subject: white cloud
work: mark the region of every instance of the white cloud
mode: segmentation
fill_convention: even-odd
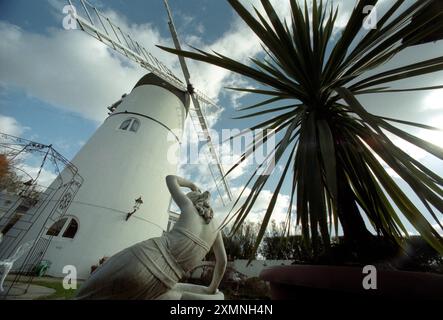
[[[205,32],[205,28],[203,24],[202,23],[198,23],[196,26],[196,30],[199,34],[203,34]]]
[[[3,63],[0,83],[21,88],[28,94],[65,110],[79,114],[86,118],[101,121],[105,118],[107,112],[106,107],[117,101],[122,94],[129,91],[131,87],[142,74],[141,69],[130,66],[123,66],[117,58],[113,57],[107,49],[97,41],[77,31],[52,30],[48,35],[43,35],[27,32],[14,25],[0,22],[0,36],[5,40],[0,43],[0,59]]]
[[[22,171],[17,171],[18,174],[22,176],[25,181],[30,177],[34,178],[32,179],[37,179],[36,182],[37,185],[43,187],[48,187],[54,180],[57,176],[57,175],[46,168],[42,168],[41,171],[40,171],[40,167],[22,163],[18,166],[21,170]],[[23,172],[27,172],[24,175]]]
[[[215,51],[222,54],[228,55],[230,58],[246,62],[248,58],[256,55],[260,50],[260,45],[258,39],[249,28],[245,28],[244,23],[238,18],[236,18],[230,29],[226,32],[217,40],[213,43],[204,43],[201,39],[191,38],[185,38],[185,42],[197,47],[205,51]],[[217,99],[224,86],[234,85],[237,83],[235,79],[240,80],[240,78],[229,71],[215,66],[194,61],[188,61],[191,72],[192,81],[198,89],[199,88],[209,96]]]
[[[29,129],[29,127],[23,126],[18,122],[15,118],[6,116],[0,114],[0,132],[15,136],[21,136],[25,131]]]
[[[0,35],[3,40],[0,46],[0,61],[2,61],[2,72],[0,76],[0,85],[21,88],[28,94],[62,109],[79,114],[86,118],[101,121],[106,117],[107,107],[120,98],[123,93],[128,93],[137,80],[147,71],[130,62],[126,58],[114,53],[104,45],[78,30],[63,30],[60,22],[60,29],[50,29],[46,35],[26,31],[15,25],[0,21]],[[132,24],[122,15],[111,10],[103,11],[115,23],[130,34],[171,69],[177,76],[181,77],[177,56],[159,50],[155,45],[159,44],[173,46],[170,39],[161,37],[157,29],[151,24]],[[204,43],[199,36],[189,35],[183,39],[185,43],[200,44],[205,49],[213,49],[230,55],[237,59],[244,59],[257,53],[259,49],[258,40],[251,41],[251,31],[245,31],[238,17],[225,34],[213,43]],[[189,60],[189,65],[195,86],[209,96],[217,100],[225,83],[233,84],[232,80],[228,80],[232,74],[220,68]],[[221,111],[207,110],[210,126],[219,118]],[[60,1],[50,1],[54,9],[53,15],[61,21]],[[192,16],[182,20],[192,23]]]

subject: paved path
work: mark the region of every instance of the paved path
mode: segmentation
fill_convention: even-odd
[[[39,285],[31,284],[26,293],[25,291],[27,284],[23,283],[15,283],[12,289],[10,290],[6,299],[9,300],[32,300],[49,296],[56,292],[54,289],[45,287]],[[5,288],[4,294],[0,293],[0,300],[5,298],[3,296],[8,290],[11,282],[6,281],[4,285],[4,290]]]
[[[42,298],[47,297],[51,295],[57,291],[51,288],[35,284],[31,284],[27,292],[25,293],[26,286],[27,281],[31,280],[30,277],[24,276],[20,276],[20,282],[17,282],[8,294],[7,300],[30,300]],[[39,281],[49,283],[60,283],[64,280],[62,278],[48,277],[33,277],[32,280],[34,283]],[[0,300],[5,299],[5,295],[11,284],[15,279],[15,275],[8,275],[4,284],[5,292],[3,293],[0,292]],[[81,285],[85,280],[77,280],[78,285]]]

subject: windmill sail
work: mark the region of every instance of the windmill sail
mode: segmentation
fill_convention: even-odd
[[[209,167],[212,177],[216,184],[217,191],[218,191],[223,202],[223,198],[222,191],[226,191],[229,200],[232,200],[230,189],[224,176],[224,172],[211,140],[208,129],[208,126],[199,102],[198,98],[194,92],[194,90],[190,90],[191,97],[193,102],[194,110],[190,110],[189,114],[192,119],[198,134],[200,133],[206,144],[207,148],[206,152],[208,152],[210,157],[214,159],[215,171],[209,163]],[[181,50],[180,42],[178,37],[169,6],[168,1],[164,0],[164,2],[168,15],[169,20],[168,23],[176,50]],[[184,56],[179,56],[180,65],[188,88],[194,89],[190,81],[190,75]],[[199,133],[198,127],[197,123],[200,125],[201,130]]]
[[[68,0],[69,4],[77,10],[73,16],[82,30],[88,34],[144,68],[160,77],[178,89],[189,92],[194,106],[189,108],[189,115],[197,132],[199,140],[205,144],[204,150],[210,172],[215,183],[216,189],[224,205],[228,202],[232,200],[232,195],[221,164],[214,146],[212,142],[205,116],[200,105],[202,103],[210,105],[220,109],[218,105],[208,97],[197,89],[193,88],[190,82],[190,75],[185,61],[183,57],[179,57],[182,70],[183,71],[186,83],[182,82],[170,69],[147,50],[137,41],[131,36],[122,30],[119,26],[112,22],[110,18],[106,16],[85,0]],[[169,25],[175,46],[181,48],[169,8],[168,4],[165,0],[169,18]]]
[[[179,89],[184,91],[188,90],[187,86],[163,63],[152,54],[130,35],[122,30],[119,26],[112,22],[110,18],[106,16],[85,0],[68,0],[69,4],[77,9],[74,17],[81,29],[83,31],[138,64],[142,67],[155,74]],[[214,101],[198,90],[195,90],[195,94],[200,101],[213,106],[219,109],[220,108]],[[79,2],[80,6],[75,5]]]

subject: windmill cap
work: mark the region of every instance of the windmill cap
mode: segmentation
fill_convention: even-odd
[[[178,89],[163,79],[153,73],[149,73],[145,75],[144,75],[136,84],[133,89],[133,90],[138,87],[140,86],[147,85],[153,85],[161,87],[166,89],[178,97],[185,107],[186,111],[188,111],[190,102],[189,96],[186,91],[183,91]]]

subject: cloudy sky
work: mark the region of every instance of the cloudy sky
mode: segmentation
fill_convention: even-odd
[[[107,116],[107,107],[120,98],[123,93],[129,93],[137,80],[147,72],[123,57],[114,53],[100,42],[78,30],[65,30],[62,25],[64,16],[62,9],[66,2],[62,0],[14,1],[0,1],[0,99],[0,131],[54,146],[57,150],[69,159],[73,157]],[[234,13],[225,1],[201,0],[170,0],[179,34],[184,44],[217,51],[244,61],[260,52],[259,42]],[[102,1],[90,0],[97,7],[136,39],[180,77],[178,61],[175,56],[163,52],[154,46],[158,44],[172,46],[168,28],[166,14],[161,0]],[[223,110],[206,109],[211,127],[218,132],[225,128],[244,128],[251,123],[244,121],[233,121],[234,108],[256,101],[257,97],[245,96],[226,91],[224,86],[255,85],[246,80],[221,69],[198,63],[189,62],[194,85],[219,103]],[[443,122],[442,104],[443,90],[431,92],[391,94],[360,97],[362,103],[373,113],[441,126]],[[437,56],[443,51],[443,45],[442,41],[409,49],[382,69]],[[216,192],[209,178],[208,169],[198,165],[180,165],[181,172],[211,190],[215,198]],[[395,141],[437,172],[443,174],[441,162],[402,141]],[[399,83],[398,87],[434,85],[443,84],[443,73]],[[230,181],[234,195],[238,192],[250,172],[251,166],[242,166],[231,175]],[[346,25],[347,17],[355,4],[354,0],[340,1],[340,13],[337,25],[336,34]],[[282,220],[289,202],[289,190],[285,187],[280,196],[274,219]],[[252,218],[258,219],[265,210],[267,203],[272,195],[272,190],[266,189],[257,204]],[[419,130],[413,132],[435,143],[441,143],[443,134]],[[287,14],[288,1],[273,1],[280,13]],[[380,7],[381,12],[386,4],[394,0],[382,0]],[[192,138],[193,126],[188,122],[186,127]],[[412,195],[403,182],[396,178],[399,184]],[[52,176],[48,171],[45,179],[50,180]],[[251,0],[244,3],[255,4],[259,1]]]

